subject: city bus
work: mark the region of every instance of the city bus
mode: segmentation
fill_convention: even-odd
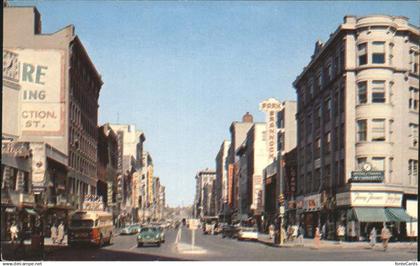
[[[113,231],[112,214],[107,212],[101,211],[78,211],[71,215],[68,233],[68,245],[73,246],[77,244],[92,244],[100,247],[105,244],[110,244],[112,240],[113,235]]]

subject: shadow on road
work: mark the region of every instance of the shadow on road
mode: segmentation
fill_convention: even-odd
[[[187,260],[174,257],[151,254],[137,253],[126,251],[120,251],[104,249],[82,247],[70,248],[66,246],[46,246],[43,253],[39,252],[34,252],[31,250],[29,245],[21,246],[6,244],[1,244],[1,259],[4,260],[14,261],[19,260],[26,260],[63,261],[106,261],[110,260],[123,261],[183,261]]]

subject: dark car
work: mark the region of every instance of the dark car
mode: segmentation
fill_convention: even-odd
[[[223,224],[222,227],[221,233],[223,238],[227,237],[232,238],[236,237],[238,229],[238,228],[233,225],[227,224]]]

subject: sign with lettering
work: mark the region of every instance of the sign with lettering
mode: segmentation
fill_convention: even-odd
[[[277,100],[273,98],[270,98],[260,103],[259,109],[266,113],[266,137],[268,156],[269,154],[269,160],[273,160],[273,159],[277,158],[277,131],[278,133],[277,124],[277,114],[281,109],[281,103]]]
[[[30,157],[31,155],[31,153],[29,147],[29,143],[27,142],[5,142],[3,143],[2,144],[2,155],[9,155],[19,157]]]
[[[402,201],[402,193],[375,192],[352,192],[337,193],[336,197],[337,201],[337,206],[341,206],[350,205],[356,207],[401,207]]]
[[[28,134],[35,135],[64,135],[64,113],[65,109],[64,80],[64,62],[64,51],[56,50],[13,49],[13,53],[18,55],[18,65],[17,69],[19,72],[18,79],[21,87],[20,96],[22,103],[18,121],[20,120],[22,135]]]
[[[321,194],[314,194],[316,195],[311,195],[304,198],[304,210],[308,211],[312,211],[319,210],[321,207]]]
[[[384,171],[352,171],[351,174],[351,178],[347,181],[350,183],[380,183],[384,181]]]
[[[46,185],[46,155],[45,144],[43,143],[39,143],[33,142],[29,144],[32,151],[32,182],[33,190],[36,191],[43,191],[43,189]]]

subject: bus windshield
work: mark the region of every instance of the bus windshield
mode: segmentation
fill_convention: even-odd
[[[93,220],[72,220],[71,223],[71,227],[93,227]]]

